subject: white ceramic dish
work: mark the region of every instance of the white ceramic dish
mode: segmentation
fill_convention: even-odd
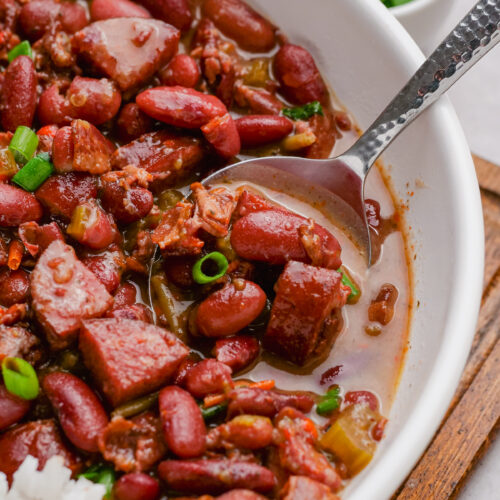
[[[454,0],[414,0],[406,4],[391,8],[390,11],[403,25],[422,49],[426,53],[430,53],[443,38],[442,28],[453,11]]]
[[[385,157],[397,196],[408,205],[407,220],[416,258],[414,263],[415,299],[416,305],[410,338],[410,347],[385,438],[371,464],[351,483],[342,496],[350,500],[376,500],[389,498],[411,469],[429,442],[440,422],[455,390],[469,350],[476,323],[482,289],[484,244],[483,223],[479,191],[471,158],[463,133],[449,101],[444,97],[398,138]],[[249,2],[281,27],[292,41],[306,46],[314,55],[323,73],[341,100],[354,115],[362,127],[367,127],[423,61],[423,55],[409,35],[380,2],[372,0],[272,0],[254,0]],[[414,191],[415,195],[408,200],[407,191]]]

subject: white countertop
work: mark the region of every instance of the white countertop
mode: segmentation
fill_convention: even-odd
[[[449,95],[464,129],[472,152],[500,166],[500,45],[498,45],[473,68],[450,90]],[[500,499],[500,439],[496,439],[484,456],[476,465],[470,473],[466,483],[456,500],[495,500]],[[436,33],[435,46],[441,41],[476,2],[476,0],[455,0],[453,11],[440,33]]]

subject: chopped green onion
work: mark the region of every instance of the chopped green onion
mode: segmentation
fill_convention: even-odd
[[[2,374],[5,386],[8,392],[26,400],[31,400],[37,398],[39,391],[39,383],[37,375],[33,367],[23,359],[14,357],[5,357],[2,362]]]
[[[111,412],[111,417],[114,418],[119,416],[125,418],[131,417],[148,410],[157,403],[158,399],[159,392],[155,392],[124,404],[114,409],[112,413]]]
[[[29,161],[33,156],[38,146],[39,139],[36,133],[28,127],[24,126],[18,126],[12,138],[8,148],[14,155],[16,161],[23,165]]]
[[[195,282],[199,284],[207,284],[215,281],[225,275],[229,265],[226,257],[222,253],[218,252],[212,252],[197,261],[194,265],[192,271],[192,275]],[[213,261],[217,266],[217,273],[211,276],[204,273],[202,269],[203,264],[208,261]]]
[[[10,50],[7,55],[9,63],[19,56],[24,55],[33,58],[31,46],[29,41],[25,40],[20,43]]]
[[[205,421],[211,420],[224,414],[227,408],[227,403],[224,403],[216,405],[206,408],[202,406],[200,408],[202,415]]]
[[[359,298],[361,293],[359,289],[356,287],[348,273],[346,269],[343,266],[337,270],[342,274],[342,283],[350,288],[351,292],[347,299],[348,303],[356,303]]]
[[[319,403],[317,404],[316,411],[319,415],[324,416],[328,415],[339,408],[340,404],[340,397],[339,395],[340,391],[340,387],[335,387],[327,392],[324,396],[322,396]]]
[[[86,472],[78,475],[78,477],[83,477],[95,483],[102,484],[106,487],[106,494],[103,498],[110,499],[112,490],[115,480],[115,474],[114,469],[110,466],[102,464],[95,464],[89,468]]]
[[[53,173],[54,169],[53,165],[45,159],[47,155],[42,156],[43,153],[28,161],[24,167],[16,173],[12,179],[12,181],[27,191],[34,191]]]
[[[401,5],[408,3],[413,0],[382,0],[382,1],[386,7],[393,7]]]
[[[319,101],[314,101],[299,107],[289,108],[283,108],[283,115],[293,120],[305,120],[316,114],[323,116],[323,112],[322,107]]]

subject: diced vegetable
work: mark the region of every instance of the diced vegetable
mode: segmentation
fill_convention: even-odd
[[[192,271],[192,275],[195,282],[199,284],[207,284],[215,281],[225,275],[229,265],[226,257],[222,253],[218,252],[212,252],[197,261],[194,265]],[[210,262],[216,263],[217,268],[217,272],[212,275],[207,275],[202,269],[203,265]]]
[[[37,398],[39,391],[39,383],[37,375],[33,367],[23,359],[14,357],[5,357],[2,363],[2,375],[6,389],[12,394],[26,400],[31,400]]]
[[[408,3],[413,0],[381,0],[387,8],[388,7],[393,7],[401,5]]]
[[[202,405],[200,408],[203,417],[205,421],[211,420],[215,418],[223,415],[227,409],[227,403],[221,403],[207,408]]]
[[[325,416],[330,414],[339,408],[341,399],[339,395],[340,391],[340,387],[335,387],[327,392],[320,400],[317,405],[316,412],[320,415]]]
[[[351,289],[351,293],[348,297],[348,303],[353,304],[351,303],[356,303],[359,299],[361,293],[352,280],[346,269],[343,266],[337,270],[342,274],[342,283],[347,286]]]
[[[17,57],[23,55],[33,58],[31,46],[29,41],[24,40],[9,51],[7,55],[9,63],[13,61]]]
[[[323,449],[336,455],[346,466],[350,475],[354,475],[361,471],[371,460],[375,451],[376,444],[371,435],[371,428],[379,421],[380,416],[366,405],[352,405],[343,410],[338,418],[330,428],[323,436],[320,441],[320,445]]]
[[[12,177],[18,172],[19,168],[16,163],[13,153],[7,149],[2,149],[0,152],[0,181],[8,180]]]
[[[282,114],[293,120],[306,120],[316,114],[323,116],[323,110],[321,105],[319,101],[313,101],[302,106],[291,108],[284,108]]]
[[[86,205],[82,204],[77,206],[74,210],[71,218],[71,222],[67,228],[67,233],[71,236],[78,240],[82,239],[87,227],[93,225],[95,222],[95,212],[91,206]]]
[[[307,131],[302,133],[291,135],[285,138],[282,142],[282,147],[287,151],[291,152],[300,150],[310,146],[316,142],[317,138],[315,134],[311,131]]]
[[[23,243],[18,240],[12,240],[9,246],[8,259],[7,266],[12,270],[17,270],[21,263],[24,255],[24,251],[25,247],[24,247]]]
[[[12,138],[8,148],[14,155],[15,160],[22,165],[26,164],[33,156],[38,146],[39,139],[36,133],[28,127],[24,126],[18,126]]]
[[[158,399],[158,391],[153,393],[145,396],[126,403],[116,408],[111,414],[112,418],[118,417],[127,418],[131,417],[148,410],[155,405]]]
[[[77,477],[84,477],[92,482],[104,485],[106,488],[106,494],[103,498],[110,499],[113,486],[115,482],[115,474],[114,469],[110,466],[102,464],[96,464],[92,466],[86,471]]]
[[[12,181],[27,191],[34,191],[43,184],[54,171],[54,167],[47,159],[47,155],[41,154],[29,160],[23,168],[16,173],[12,179]]]
[[[183,334],[183,329],[180,323],[180,316],[175,306],[176,302],[174,297],[168,286],[164,277],[160,275],[156,275],[151,278],[151,285],[153,289],[159,305],[162,312],[165,316],[169,325],[171,331],[180,336]]]

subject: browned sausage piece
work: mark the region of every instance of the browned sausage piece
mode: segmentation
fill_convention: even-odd
[[[122,91],[141,86],[149,80],[155,72],[165,65],[177,51],[180,34],[177,29],[159,20],[138,18],[126,18],[122,17],[95,22],[74,35],[73,40],[74,49],[87,61],[91,63],[101,74],[114,80]]]
[[[213,359],[205,359],[197,364],[189,370],[186,376],[185,384],[188,391],[196,398],[201,398],[209,394],[221,392],[232,386],[231,370],[228,366]]]
[[[390,284],[384,284],[381,288],[376,298],[373,300],[368,309],[368,316],[370,321],[378,322],[383,325],[387,325],[392,319],[394,315],[394,309],[398,296],[398,292],[395,286]]]
[[[261,492],[268,492],[274,487],[276,480],[274,474],[268,469],[254,463],[224,459],[208,459],[185,461],[170,460],[159,463],[158,473],[170,488],[185,493],[218,493],[236,488],[246,488]]]
[[[140,321],[114,318],[84,321],[80,336],[79,347],[83,354],[85,364],[93,375],[102,391],[114,406],[156,390],[167,382],[172,377],[181,361],[188,355],[188,348],[171,333],[159,327]]]
[[[58,240],[53,242],[40,257],[31,275],[33,306],[38,319],[44,328],[51,346],[55,349],[64,348],[75,340],[83,319],[101,316],[111,307],[113,300],[96,276],[90,271],[78,260],[72,247]]]
[[[64,465],[72,470],[73,473],[79,472],[81,465],[80,459],[64,445],[54,420],[39,420],[29,422],[15,427],[3,434],[0,438],[0,448],[2,456],[2,460],[0,460],[0,472],[6,474],[8,481],[11,482],[14,473],[29,454],[39,460],[38,468],[42,470],[49,458],[56,455],[62,456],[64,460]]]
[[[23,327],[0,325],[0,361],[5,357],[18,357],[24,359],[32,364],[36,363],[41,357],[40,342],[36,336]]]
[[[291,261],[286,266],[276,285],[276,295],[271,312],[271,316],[263,342],[272,350],[281,354],[291,361],[298,364],[305,364],[314,353],[322,338],[327,332],[323,330],[334,308],[339,308],[345,305],[349,291],[342,286],[340,273],[336,271],[312,266],[297,262]]]

